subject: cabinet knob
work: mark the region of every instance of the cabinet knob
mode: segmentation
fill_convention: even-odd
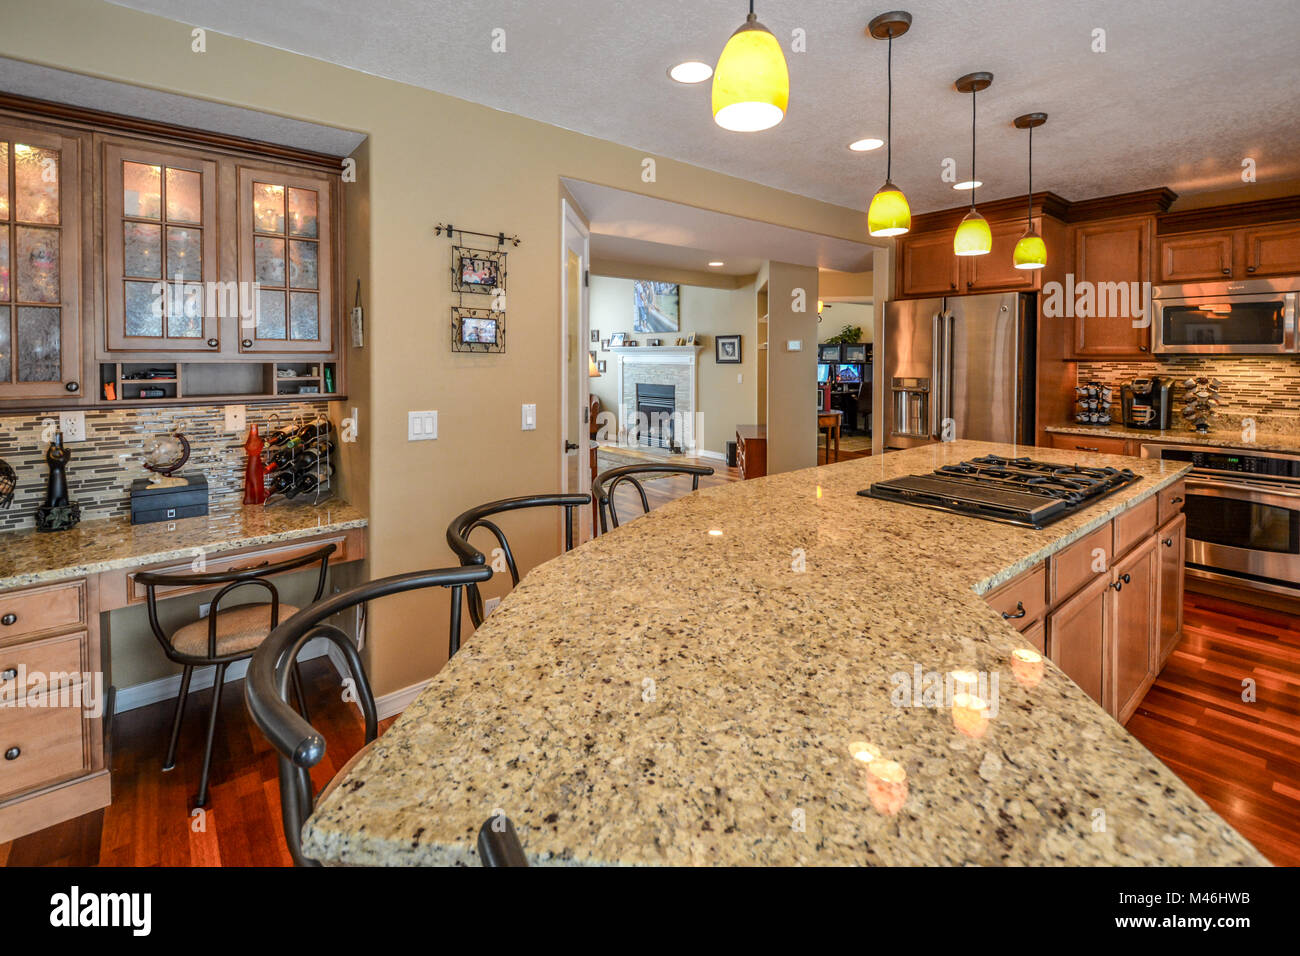
[[[1169,547],[1173,546],[1173,538],[1164,538],[1163,541],[1164,546]]]
[[[1022,601],[1018,601],[1016,607],[1016,613],[1002,612],[1002,617],[1009,620],[1023,618],[1027,613]]]
[[[1223,275],[1231,275],[1231,268],[1226,267],[1221,270]]]
[[[1122,590],[1124,581],[1118,579],[1109,586],[1118,592]]]
[[[251,339],[243,339],[241,342],[241,346],[246,349],[252,347],[253,343]]]
[[[215,348],[219,346],[219,340],[215,338],[208,338],[206,344],[211,348]]]
[[[65,383],[65,390],[71,393],[75,393],[79,391],[79,383],[74,381]]]
[[[6,626],[10,626],[17,622],[17,615],[11,612],[3,615],[0,619],[0,625]]]
[[[17,759],[20,755],[21,751],[19,747],[15,746],[7,749],[4,754],[5,759],[11,761]]]
[[[1254,273],[1256,270],[1256,266],[1251,265],[1253,266],[1248,266],[1246,270],[1249,273]]]
[[[1184,500],[1183,496],[1176,496],[1171,499],[1171,503],[1174,504],[1182,503]]]
[[[17,669],[10,667],[1,672],[0,673],[0,680],[6,680],[4,681],[13,680],[17,675]]]

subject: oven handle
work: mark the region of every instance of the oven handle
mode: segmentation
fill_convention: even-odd
[[[1197,488],[1213,489],[1241,492],[1257,496],[1290,499],[1300,501],[1300,489],[1293,491],[1275,487],[1245,482],[1236,482],[1210,479],[1191,473],[1186,478],[1188,494]]]

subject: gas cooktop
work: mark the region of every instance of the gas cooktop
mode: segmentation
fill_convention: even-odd
[[[1078,511],[1128,485],[1141,480],[1132,470],[1107,467],[1086,467],[991,455],[942,467],[928,475],[903,476],[874,483],[858,495],[1040,529]]]

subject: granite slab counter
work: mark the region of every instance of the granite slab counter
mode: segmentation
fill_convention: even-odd
[[[133,526],[126,517],[86,521],[65,532],[41,533],[31,530],[0,533],[0,590],[59,581],[98,573],[191,558],[201,550],[206,555],[367,526],[366,515],[346,502],[326,501],[319,504],[285,503],[269,507],[214,504],[208,516]]]
[[[1045,427],[1048,433],[1116,438],[1137,441],[1212,447],[1224,447],[1300,454],[1300,431],[1292,431],[1258,428],[1251,431],[1252,440],[1246,440],[1242,429],[1237,427],[1223,427],[1205,434],[1186,429],[1156,430],[1137,429],[1114,425],[1095,426],[1067,423]]]
[[[1051,663],[1027,671],[1013,655],[1026,641],[979,595],[1178,479],[1186,465],[1066,451],[960,441],[708,488],[661,507],[532,570],[320,805],[303,828],[305,854],[330,864],[476,864],[476,831],[495,813],[510,817],[533,864],[1210,864],[1264,864],[1262,856]],[[1090,508],[1039,531],[861,497],[856,493],[876,481],[990,453],[1072,463],[1129,466],[1143,478]],[[981,736],[946,700],[931,701],[910,679],[958,671],[980,674],[990,704]]]

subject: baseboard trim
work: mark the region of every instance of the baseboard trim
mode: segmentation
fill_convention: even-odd
[[[129,687],[116,689],[113,711],[117,714],[147,706],[161,701],[174,700],[180,692],[181,674],[175,674]],[[346,673],[346,668],[342,664],[341,652],[337,652],[333,644],[322,639],[313,639],[304,648],[298,660],[306,660],[324,656],[330,657],[332,663],[338,673]],[[208,666],[196,669],[191,681],[191,691],[206,689],[213,685],[216,667]],[[241,679],[245,676],[249,661],[245,659],[231,664],[227,669],[224,683]]]
[[[381,720],[400,714],[429,684],[430,680],[424,680],[377,698],[376,703],[377,716]]]

